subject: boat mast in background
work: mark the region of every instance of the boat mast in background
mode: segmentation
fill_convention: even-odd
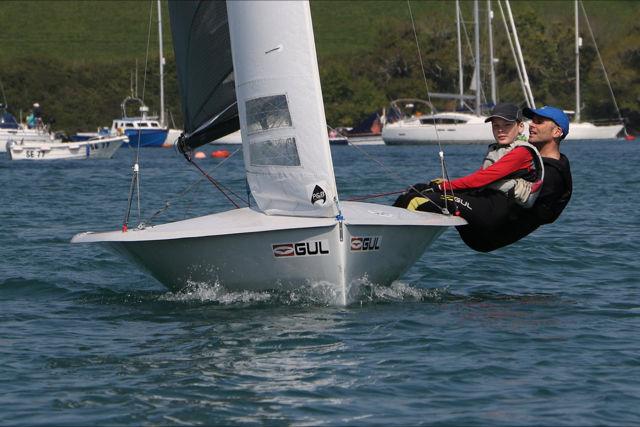
[[[475,112],[477,116],[481,116],[481,86],[482,88],[480,77],[480,45],[479,14],[478,0],[474,0],[474,33],[475,67],[474,73],[475,73],[476,90],[475,101]]]
[[[487,17],[489,53],[489,67],[490,77],[491,99],[493,105],[497,104],[496,84],[495,69],[494,65],[495,65],[493,42],[493,35],[492,26],[493,12],[491,6],[491,0],[487,0]]]
[[[163,128],[167,126],[165,115],[164,94],[164,66],[163,43],[162,18],[161,9],[161,1],[157,0],[157,6],[159,41],[159,64],[160,86],[160,124]]]
[[[461,36],[461,31],[460,27],[461,15],[459,0],[456,0],[456,17],[457,39],[458,68],[459,80],[459,107],[461,110],[465,108],[464,97],[464,80],[462,59]]]
[[[580,78],[579,61],[580,63],[579,55],[579,51],[582,44],[582,40],[579,36],[579,23],[578,4],[578,0],[575,0],[574,3],[575,27],[575,59],[576,81],[576,95],[575,118],[575,122],[580,122],[581,118],[580,107]]]
[[[509,0],[505,0],[505,3],[512,31],[512,35],[514,39],[514,43],[517,51],[517,56],[516,60],[520,62],[520,68],[522,72],[523,84],[525,91],[527,106],[530,108],[535,108],[535,102],[530,85],[527,72],[525,67],[521,48],[516,28],[510,6]]]

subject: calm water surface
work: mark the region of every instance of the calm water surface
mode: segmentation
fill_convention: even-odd
[[[334,307],[323,292],[231,294],[214,283],[196,285],[180,293],[171,293],[135,267],[98,245],[70,245],[69,240],[76,232],[119,228],[125,215],[133,151],[122,148],[112,160],[29,163],[0,160],[0,261],[0,424],[5,425],[617,425],[640,425],[640,204],[638,200],[640,153],[638,142],[566,142],[563,151],[570,157],[576,191],[563,217],[517,244],[490,254],[475,253],[462,244],[454,230],[446,232],[402,279],[388,289],[369,285],[353,307]],[[392,191],[439,175],[436,147],[333,147],[339,189],[343,198]],[[172,150],[150,149],[142,150],[141,217],[147,220],[170,199],[171,207],[150,221],[157,223],[228,209],[227,202]],[[224,184],[244,195],[240,152],[221,165],[211,157],[199,162]],[[445,150],[451,176],[459,176],[478,167],[484,146],[449,146]],[[138,223],[136,202],[131,225]],[[393,197],[377,199],[388,204]]]

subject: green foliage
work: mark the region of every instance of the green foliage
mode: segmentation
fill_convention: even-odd
[[[17,59],[2,66],[2,80],[10,110],[19,116],[26,117],[34,101],[41,104],[46,120],[54,120],[53,129],[63,129],[69,133],[91,130],[101,126],[110,126],[112,119],[121,116],[120,104],[125,97],[130,94],[130,71],[133,65],[129,61],[105,63],[87,63],[67,62],[57,59],[36,57]],[[146,79],[145,100],[151,111],[158,110],[159,77],[157,69],[150,68]],[[166,80],[171,83],[165,86],[165,93],[169,101],[167,108],[173,112],[177,112],[179,108],[174,66],[168,67]],[[157,63],[158,57],[152,59]]]
[[[12,111],[26,113],[34,101],[41,102],[46,115],[56,118],[56,128],[70,132],[110,125],[112,119],[121,115],[120,103],[130,92],[131,75],[137,64],[139,95],[142,91],[145,54],[149,51],[144,97],[152,112],[158,110],[157,40],[155,1],[49,1],[29,2],[4,0],[0,8],[0,42],[3,48],[0,58],[0,78]],[[410,1],[411,12],[403,1],[335,1],[313,0],[311,5],[327,120],[331,126],[350,126],[397,98],[428,98],[428,92],[459,92],[454,2],[450,1]],[[573,1],[511,2],[533,91],[537,104],[554,104],[567,109],[574,109],[575,74],[574,64]],[[621,110],[634,126],[640,128],[640,18],[640,2],[612,1],[584,1]],[[616,117],[616,113],[593,44],[581,17],[584,44],[581,50],[581,67],[583,118],[587,120]],[[523,103],[524,99],[497,5],[494,1],[494,40],[499,100]],[[179,97],[171,41],[168,8],[163,0],[164,38],[166,63],[165,90],[168,107],[180,127]],[[465,88],[469,85],[474,66],[467,41],[463,45]],[[473,44],[472,1],[462,1],[461,6],[466,28]],[[485,53],[482,62],[483,100],[488,98],[488,59]],[[424,77],[411,22],[411,15],[414,19],[424,69]],[[487,52],[487,34],[484,25],[481,36],[481,50]],[[481,21],[486,21],[486,2],[480,2]],[[439,109],[452,108],[454,104],[433,101]]]

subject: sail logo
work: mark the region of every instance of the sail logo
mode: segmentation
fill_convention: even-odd
[[[316,185],[313,191],[311,198],[311,203],[314,204],[321,202],[321,204],[325,204],[326,202],[327,197],[326,196],[326,192],[318,185]]]
[[[351,237],[351,243],[350,248],[352,252],[372,251],[376,251],[381,248],[381,244],[382,236],[368,236],[366,237]]]
[[[318,255],[325,255],[330,254],[328,240],[319,240],[317,241],[310,241],[291,243],[272,244],[273,255],[277,258],[284,257],[315,256]]]

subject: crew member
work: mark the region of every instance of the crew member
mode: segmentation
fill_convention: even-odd
[[[529,126],[529,142],[537,147],[542,157],[545,169],[544,182],[539,195],[531,209],[523,209],[516,206],[511,212],[506,221],[494,229],[488,229],[472,225],[457,227],[459,233],[465,243],[474,250],[485,252],[489,252],[516,242],[534,231],[542,225],[553,223],[561,214],[569,202],[572,194],[572,180],[569,161],[567,157],[559,151],[560,143],[567,135],[569,131],[569,120],[562,110],[553,107],[545,106],[539,109],[524,108],[523,115],[531,119]]]
[[[481,168],[472,174],[450,181],[435,180],[427,184],[416,184],[396,200],[394,206],[415,210],[441,213],[445,210],[459,214],[471,225],[485,229],[492,229],[504,223],[514,205],[530,208],[534,203],[540,191],[544,174],[543,162],[537,149],[532,145],[518,137],[524,130],[521,112],[517,105],[505,103],[496,106],[485,122],[490,122],[496,143],[490,145]]]

